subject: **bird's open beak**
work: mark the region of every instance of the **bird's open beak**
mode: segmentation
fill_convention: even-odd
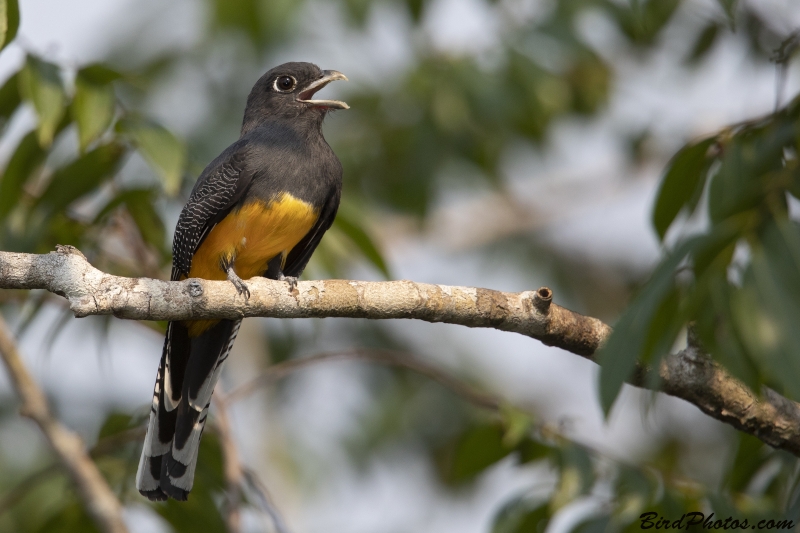
[[[349,109],[349,107],[345,102],[334,100],[311,100],[315,93],[320,90],[332,81],[341,80],[348,81],[348,78],[343,74],[334,70],[325,70],[322,77],[313,82],[298,95],[297,101],[319,107],[324,107],[338,109]]]

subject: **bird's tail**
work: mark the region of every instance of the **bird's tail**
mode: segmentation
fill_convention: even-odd
[[[137,490],[151,500],[165,500],[169,497],[179,500],[186,500],[192,487],[200,440],[207,416],[212,393],[224,363],[230,352],[242,321],[222,320],[198,336],[190,338],[187,326],[179,321],[169,323],[154,391],[149,423],[136,478]]]

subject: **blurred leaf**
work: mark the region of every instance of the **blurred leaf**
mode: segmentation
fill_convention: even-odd
[[[372,4],[371,0],[345,0],[344,5],[350,18],[359,26],[363,26],[369,13],[369,9]]]
[[[0,50],[6,47],[16,37],[20,21],[19,9],[17,0],[0,0]]]
[[[78,502],[74,502],[67,505],[59,512],[47,520],[37,531],[39,533],[73,533],[77,532],[86,533],[93,533],[98,531],[94,523],[83,508]]]
[[[572,87],[573,102],[572,107],[575,112],[585,115],[592,115],[601,109],[602,105],[608,101],[612,76],[611,68],[594,54],[585,56],[573,65],[567,75],[567,79]]]
[[[92,66],[78,71],[75,83],[76,90],[72,105],[72,113],[78,128],[80,148],[83,152],[88,145],[106,131],[113,121],[116,109],[116,98],[113,86],[106,82],[97,82],[96,79],[104,78],[100,73],[91,71]]]
[[[418,23],[421,20],[425,4],[425,0],[405,0],[405,3],[413,21]]]
[[[38,142],[36,132],[31,132],[21,140],[4,171],[0,183],[0,220],[4,219],[17,204],[23,192],[23,186],[34,170],[45,161],[46,153]]]
[[[354,218],[351,218],[354,213],[346,209],[340,209],[334,221],[334,225],[338,227],[357,247],[364,257],[384,275],[386,279],[390,279],[391,277],[388,267],[381,253],[369,235]]]
[[[718,0],[718,2],[727,16],[731,29],[735,28],[735,13],[738,2],[738,0]]]
[[[183,173],[186,163],[186,146],[168,130],[156,124],[138,119],[125,118],[116,123],[119,132],[130,137],[141,154],[161,177],[165,192],[170,196],[176,195],[180,189]]]
[[[497,425],[485,424],[471,427],[463,433],[441,453],[440,470],[444,481],[450,484],[460,484],[471,480],[487,468],[510,454],[512,450],[503,445],[503,429]]]
[[[611,522],[611,517],[607,515],[596,517],[592,517],[579,521],[569,533],[606,533],[609,529],[609,525]]]
[[[653,213],[653,223],[659,237],[662,241],[669,227],[681,210],[697,191],[704,187],[706,175],[713,160],[706,155],[710,147],[716,140],[712,137],[684,147],[674,156],[668,166],[657,195]]]
[[[214,11],[212,22],[221,28],[241,30],[248,37],[253,44],[262,46],[267,43],[284,42],[292,28],[290,21],[291,16],[297,12],[299,7],[303,3],[296,0],[212,0]]]
[[[758,206],[771,191],[775,182],[771,177],[783,171],[783,160],[785,148],[794,146],[796,134],[794,121],[780,118],[759,127],[747,129],[735,135],[733,139],[725,144],[720,168],[712,178],[709,190],[709,214],[714,224],[725,218]]]
[[[124,148],[121,144],[112,143],[97,147],[65,166],[54,172],[49,185],[38,200],[37,205],[47,206],[51,212],[59,211],[65,208],[75,200],[97,188],[103,181],[111,176],[117,169],[120,161],[125,152]]]
[[[658,484],[652,480],[639,468],[623,464],[619,466],[615,482],[614,491],[616,495],[616,500],[613,513],[614,521],[618,524],[629,524],[635,522],[642,513],[652,507]]]
[[[64,113],[66,98],[59,69],[56,65],[44,61],[29,55],[20,75],[20,92],[27,100],[31,102],[38,116],[38,141],[44,147],[48,147],[52,142],[58,125]]]
[[[226,27],[232,27],[243,30],[247,33],[252,40],[256,42],[260,41],[262,35],[261,16],[258,6],[259,0],[214,0],[215,15],[213,20],[221,26]]]
[[[78,75],[82,77],[87,83],[98,85],[106,85],[112,82],[123,78],[123,76],[120,72],[109,67],[101,63],[96,63],[83,67],[78,71]]]
[[[0,88],[0,116],[3,120],[3,123],[7,123],[8,120],[21,103],[19,73],[14,73]]]
[[[674,297],[674,277],[676,268],[697,245],[698,237],[684,242],[664,259],[640,293],[624,313],[617,323],[611,336],[598,355],[598,361],[601,365],[600,378],[600,398],[603,411],[608,414],[624,382],[631,377],[639,357],[654,355],[646,352],[647,347],[658,346],[662,347],[668,344],[666,337],[675,330],[662,320],[667,316],[663,309]],[[651,332],[659,332],[663,337],[659,340],[655,339]],[[658,317],[662,318],[656,324],[655,320]]]
[[[694,64],[704,58],[711,49],[715,43],[719,34],[720,28],[718,24],[713,21],[705,26],[698,36],[687,58],[687,62]]]
[[[568,444],[560,449],[559,462],[560,477],[556,489],[551,498],[550,505],[550,510],[554,512],[562,508],[580,496],[587,494],[593,486],[595,477],[591,459],[587,451],[583,447],[573,444]]]
[[[166,248],[166,233],[163,221],[155,206],[157,199],[157,192],[151,189],[129,189],[120,192],[106,204],[96,217],[95,224],[119,207],[124,205],[137,227],[144,241],[152,246],[162,254],[166,255],[170,252]]]
[[[98,440],[118,434],[131,428],[132,415],[126,413],[112,412],[106,418],[102,425],[98,435]]]
[[[124,199],[125,204],[129,213],[135,222],[145,242],[151,245],[156,249],[165,254],[169,252],[166,249],[166,233],[163,221],[155,208],[156,194],[151,190],[134,190],[126,192]]]
[[[697,278],[704,276],[709,269],[714,270],[718,273],[724,272],[728,266],[735,250],[736,243],[758,220],[752,213],[748,212],[739,216],[731,217],[712,227],[711,231],[698,240],[697,247],[692,251],[694,272]]]
[[[740,432],[736,434],[738,442],[735,456],[731,462],[731,468],[727,474],[726,485],[730,490],[743,493],[755,475],[769,458],[765,444],[756,437]]]
[[[541,443],[530,438],[525,438],[516,446],[519,456],[519,463],[524,464],[530,462],[547,458],[551,458],[557,449]]]
[[[503,445],[508,448],[516,448],[528,434],[532,426],[533,421],[530,414],[507,403],[503,403],[500,408],[500,415],[502,418],[505,430],[503,437]]]
[[[494,518],[491,533],[544,533],[551,517],[548,506],[542,502],[535,502],[524,496],[513,499],[502,506]]]
[[[754,249],[750,273],[744,279],[736,312],[738,328],[751,354],[757,357],[757,362],[771,378],[768,384],[783,394],[796,400],[800,400],[800,382],[793,378],[800,374],[800,360],[796,355],[800,350],[800,328],[795,327],[800,317],[800,229],[796,223],[788,220],[779,220],[768,224],[763,231],[760,246]]]
[[[682,0],[636,0],[623,3],[609,2],[605,3],[613,15],[623,32],[635,45],[652,45],[662,30],[671,19]]]

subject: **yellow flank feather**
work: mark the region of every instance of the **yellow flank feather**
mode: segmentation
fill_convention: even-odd
[[[236,274],[244,280],[261,275],[265,272],[269,261],[280,254],[286,255],[312,228],[319,214],[311,205],[284,192],[278,198],[267,203],[256,201],[250,202],[233,211],[214,227],[194,255],[189,276],[212,280],[224,280],[228,277],[221,264],[233,262]],[[190,336],[197,336],[219,321],[204,320],[187,322]]]

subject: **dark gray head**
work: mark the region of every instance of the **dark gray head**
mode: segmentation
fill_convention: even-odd
[[[248,96],[243,123],[242,134],[266,120],[283,118],[294,119],[301,117],[312,123],[321,123],[328,110],[335,109],[348,109],[348,105],[342,101],[313,99],[314,94],[332,81],[348,79],[341,73],[334,70],[322,70],[315,64],[303,62],[289,62],[271,69],[258,80]]]

